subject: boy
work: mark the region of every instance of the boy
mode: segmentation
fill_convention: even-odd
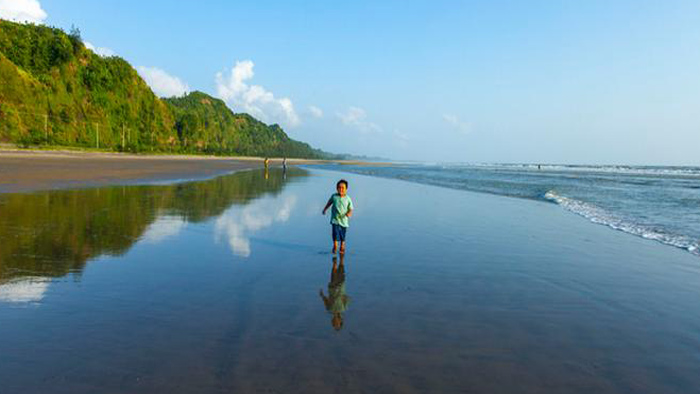
[[[337,192],[331,196],[322,212],[324,216],[328,208],[332,206],[331,217],[333,246],[332,253],[335,254],[338,249],[338,242],[340,242],[340,254],[345,254],[345,238],[347,229],[349,226],[349,219],[352,215],[353,209],[353,204],[351,199],[347,194],[348,182],[342,178],[336,185]]]

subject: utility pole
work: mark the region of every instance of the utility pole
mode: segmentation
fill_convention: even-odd
[[[48,114],[44,114],[45,122],[44,126],[45,130],[45,138],[47,145],[48,143]]]
[[[96,129],[96,146],[98,150],[99,148],[99,123],[95,123]]]
[[[122,150],[126,149],[125,148],[125,126],[123,123],[122,130]]]

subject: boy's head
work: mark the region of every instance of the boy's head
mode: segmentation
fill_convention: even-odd
[[[345,196],[347,192],[348,187],[348,183],[346,180],[342,179],[337,182],[336,187],[338,194],[342,196]]]

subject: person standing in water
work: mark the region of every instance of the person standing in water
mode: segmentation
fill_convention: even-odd
[[[354,207],[351,198],[347,194],[348,182],[342,178],[336,185],[337,192],[330,197],[322,212],[324,216],[329,207],[332,207],[331,216],[332,235],[333,243],[332,253],[335,254],[338,250],[338,243],[340,243],[340,253],[345,254],[345,242],[347,229],[349,226],[349,218],[352,216]]]

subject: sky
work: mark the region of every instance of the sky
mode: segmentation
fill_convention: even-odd
[[[130,62],[159,96],[170,96],[198,90],[223,99],[234,112],[247,112],[268,123],[279,123],[291,137],[330,152],[432,162],[503,162],[603,164],[700,165],[700,1],[593,0],[583,1],[298,1],[261,1],[0,0],[0,17],[42,23],[68,30],[78,26],[87,45],[104,56],[118,55]]]

